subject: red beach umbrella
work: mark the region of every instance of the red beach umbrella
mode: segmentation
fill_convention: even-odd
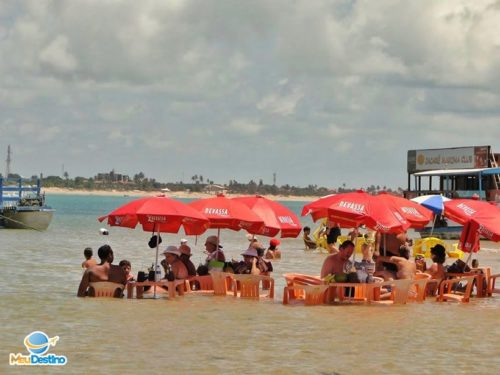
[[[125,204],[106,215],[97,219],[101,222],[107,219],[107,225],[134,228],[140,223],[145,231],[149,231],[173,233],[177,233],[182,225],[187,234],[200,234],[206,231],[208,227],[208,219],[202,214],[188,205],[176,200],[171,199],[163,196],[156,196],[137,199]]]
[[[227,198],[221,194],[212,198],[200,199],[189,203],[189,206],[201,213],[209,220],[209,228],[225,229],[229,229],[237,231],[244,229],[251,233],[258,233],[263,225],[263,220],[249,208],[242,203],[235,200]]]
[[[310,213],[314,221],[323,218],[327,218],[331,221],[335,222],[344,227],[356,227],[364,224],[368,227],[374,230],[385,233],[399,233],[405,231],[410,227],[410,223],[402,216],[396,208],[388,204],[378,197],[369,194],[359,189],[358,191],[331,195],[324,197],[305,205],[302,211],[302,217]]]
[[[433,216],[433,212],[425,207],[415,202],[409,200],[402,197],[391,194],[386,192],[382,192],[377,195],[378,198],[385,202],[389,205],[393,205],[399,212],[410,224],[412,228],[421,228],[428,224],[432,220]]]
[[[259,195],[253,196],[245,196],[233,198],[233,200],[243,203],[248,207],[263,220],[264,225],[259,232],[254,234],[259,234],[271,237],[276,236],[281,230],[281,238],[291,237],[296,238],[300,233],[302,229],[298,217],[288,208],[279,203]]]
[[[97,219],[101,222],[107,219],[107,225],[134,228],[140,223],[144,231],[151,231],[156,232],[159,236],[161,232],[173,233],[177,233],[182,225],[187,234],[202,234],[208,227],[208,219],[201,213],[189,206],[179,201],[162,196],[156,196],[137,199],[123,205],[106,215]],[[156,241],[155,271],[158,265],[159,241]],[[153,292],[156,299],[156,285]]]
[[[500,241],[500,208],[493,204],[483,201],[468,199],[454,199],[444,203],[445,208],[444,215],[452,220],[464,225],[459,243],[459,247],[462,251],[471,253],[479,251],[479,240],[481,236],[493,241]]]
[[[462,225],[473,219],[479,224],[492,220],[500,216],[500,208],[497,206],[488,202],[470,199],[453,199],[448,201],[444,202],[444,215],[450,219]]]
[[[458,248],[464,252],[473,253],[477,253],[480,248],[480,238],[479,234],[477,230],[478,228],[469,220],[463,227],[460,239],[459,238]]]

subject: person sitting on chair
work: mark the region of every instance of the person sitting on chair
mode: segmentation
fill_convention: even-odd
[[[375,271],[375,264],[373,261],[373,249],[371,245],[372,244],[365,243],[361,245],[362,259],[360,262],[355,262],[354,265],[357,270],[363,270],[363,268],[368,275],[373,276],[373,275]]]
[[[388,281],[396,279],[414,279],[416,272],[416,266],[415,262],[409,260],[410,256],[410,250],[405,246],[401,246],[399,250],[399,256],[389,256],[391,257],[383,256],[377,257],[377,264],[382,263],[389,263],[394,264],[397,269],[397,273],[390,270],[376,271],[374,276],[379,276],[384,278],[384,280]]]
[[[126,260],[121,260],[119,263],[119,265],[123,270],[126,276],[126,278],[127,282],[131,281],[135,281],[132,273],[131,272],[131,265],[130,261]]]
[[[207,265],[209,262],[213,260],[223,262],[225,262],[225,256],[222,250],[220,250],[224,247],[219,243],[218,237],[214,235],[212,235],[206,238],[205,245],[206,251],[208,254],[206,260]]]
[[[445,279],[445,270],[443,265],[445,261],[446,255],[446,250],[442,245],[438,244],[431,248],[431,258],[433,262],[429,269],[427,269],[425,273],[430,274],[432,279]]]
[[[165,278],[169,279],[169,275],[173,275],[173,279],[186,279],[188,276],[188,271],[186,267],[180,258],[181,253],[176,246],[171,245],[167,247],[163,253],[165,257],[166,266]]]
[[[258,257],[258,253],[256,249],[250,246],[245,252],[241,254],[243,257],[243,261],[233,263],[234,273],[239,274],[250,274],[257,275],[262,274],[257,265]]]
[[[196,276],[196,268],[190,259],[191,255],[192,255],[191,250],[191,248],[186,244],[181,244],[179,248],[181,255],[180,254],[180,259],[184,264],[186,267],[189,276]]]
[[[281,257],[281,252],[278,247],[280,245],[280,241],[275,238],[270,239],[270,244],[265,255],[266,260],[267,259],[280,259]]]
[[[350,268],[350,262],[349,260],[354,251],[355,247],[353,241],[347,240],[341,244],[337,253],[329,255],[325,260],[322,267],[320,275],[322,279],[329,275],[340,274],[345,273],[351,271],[346,268]]]
[[[92,266],[85,271],[78,289],[77,297],[94,296],[95,292],[89,283],[104,281],[125,285],[127,281],[125,273],[122,268],[116,265],[112,265],[114,258],[112,248],[108,245],[103,245],[98,250],[98,255],[101,261],[99,265]],[[122,297],[122,289],[117,288],[115,292],[115,297]]]

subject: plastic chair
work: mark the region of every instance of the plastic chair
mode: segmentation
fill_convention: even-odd
[[[322,280],[321,280],[320,276],[315,276],[303,274],[293,273],[285,273],[283,275],[285,279],[287,286],[293,286],[314,285],[318,285],[322,284]],[[304,299],[305,293],[303,289],[298,288],[296,289],[290,289],[289,296],[290,299]]]
[[[233,293],[234,297],[238,297],[238,293],[240,298],[245,298],[258,299],[261,297],[268,297],[273,300],[274,296],[274,280],[272,277],[263,275],[235,274],[231,276],[233,276]],[[264,283],[264,281],[268,281],[270,286],[269,289],[269,294],[260,296],[260,282]]]
[[[124,288],[123,284],[105,281],[99,282],[93,282],[89,283],[89,287],[92,288],[94,292],[93,297],[121,297]],[[119,293],[116,291],[119,290]]]
[[[311,275],[295,273],[284,273],[283,276],[288,285],[293,285],[293,281],[298,281],[306,283],[306,285],[317,285],[322,284],[322,280],[321,280],[320,276]]]
[[[418,278],[414,279],[411,285],[409,295],[409,300],[412,301],[420,303],[424,302],[426,296],[427,290],[427,284],[430,279],[430,276],[431,275],[423,274],[429,276],[428,278],[426,277]]]
[[[441,302],[450,300],[465,303],[469,302],[472,289],[474,282],[475,276],[471,275],[470,276],[458,277],[452,278],[447,280],[443,280],[439,288],[439,293],[437,297],[436,296],[436,301]],[[467,284],[464,291],[458,290],[458,286],[461,282],[466,282]]]
[[[476,273],[481,276],[476,279],[476,288],[478,297],[487,297],[492,296],[491,289],[491,267],[486,266],[486,267],[471,268],[471,272]]]
[[[328,285],[295,285],[293,286],[285,286],[283,296],[283,304],[286,305],[291,302],[296,303],[303,302],[306,306],[326,304],[327,294],[329,287]],[[295,292],[300,290],[305,298],[300,299],[294,298],[290,298],[290,296],[294,296]]]
[[[373,288],[378,288],[382,287],[387,286],[391,287],[390,300],[380,300],[374,301],[370,299],[370,303],[385,304],[406,304],[409,298],[410,288],[415,281],[410,279],[401,279],[397,280],[388,281],[381,283],[368,284],[368,289],[367,293],[373,296]]]
[[[187,279],[190,290],[191,291],[212,291],[214,290],[213,283],[213,279],[211,275],[206,275],[202,276],[192,276]]]
[[[426,273],[416,273],[414,277],[414,280],[429,279],[431,279],[431,275]]]
[[[495,286],[497,277],[500,277],[500,274],[494,274],[489,277],[489,286],[488,295],[490,295],[490,296],[494,293],[500,293],[500,289]]]
[[[230,294],[229,290],[229,286],[233,279],[234,274],[224,272],[216,271],[211,271],[210,275],[212,279],[214,295],[221,296],[226,296]]]

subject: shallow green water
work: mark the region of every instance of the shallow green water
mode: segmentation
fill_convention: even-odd
[[[163,298],[139,300],[80,299],[75,296],[82,272],[80,266],[86,245],[96,249],[105,242],[114,248],[116,262],[125,258],[131,260],[134,273],[152,264],[155,253],[146,246],[150,235],[139,228],[133,229],[110,228],[110,236],[101,236],[98,229],[104,226],[95,219],[133,198],[127,197],[96,197],[53,195],[47,201],[58,210],[47,232],[0,230],[0,317],[2,337],[0,360],[0,373],[19,373],[25,369],[8,367],[9,352],[28,354],[22,340],[30,331],[41,330],[52,336],[59,335],[59,343],[49,352],[67,356],[68,364],[63,368],[37,368],[36,373],[133,373],[142,372],[174,374],[362,374],[440,374],[444,373],[483,374],[498,373],[500,368],[499,322],[500,298],[474,299],[469,305],[426,303],[392,307],[351,305],[312,307],[291,307],[281,305],[284,272],[298,272],[318,274],[325,255],[304,252],[301,239],[286,239],[282,241],[283,260],[275,262],[276,301],[243,301],[221,297],[190,295],[171,301]],[[243,232],[223,231],[220,236],[227,258],[238,258],[248,243]],[[500,248],[498,244],[485,243],[478,257],[480,264],[493,266],[500,273]],[[194,237],[189,238],[195,264],[203,260],[203,241],[208,232],[196,241]],[[178,243],[183,234],[163,236],[163,245]],[[285,202],[297,212],[303,207],[301,202]],[[302,224],[312,224],[307,218]]]

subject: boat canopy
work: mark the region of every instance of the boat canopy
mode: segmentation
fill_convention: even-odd
[[[427,171],[414,173],[415,176],[435,176],[458,175],[475,175],[479,174],[484,175],[500,174],[500,168],[486,168],[464,169],[457,169],[435,170]]]

